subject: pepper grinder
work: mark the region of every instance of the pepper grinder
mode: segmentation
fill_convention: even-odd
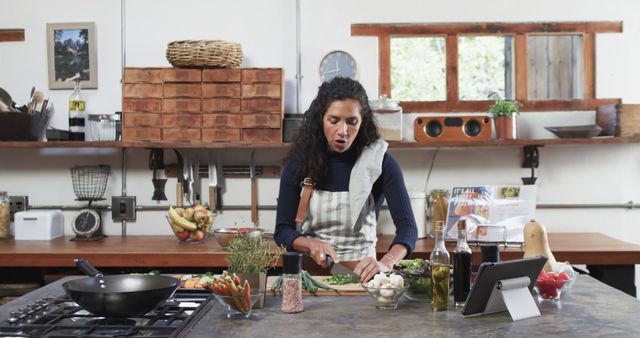
[[[304,311],[302,300],[301,266],[301,261],[302,255],[297,252],[287,252],[283,254],[283,278],[282,291],[283,295],[282,302],[281,311],[285,313],[298,313]]]

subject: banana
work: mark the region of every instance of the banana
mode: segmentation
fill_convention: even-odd
[[[178,215],[176,211],[170,206],[168,214],[173,224],[184,229],[185,230],[192,231],[197,229],[197,226],[186,219]]]
[[[173,221],[171,221],[170,224],[171,228],[177,233],[180,233],[185,231],[185,229],[179,226],[175,225]]]

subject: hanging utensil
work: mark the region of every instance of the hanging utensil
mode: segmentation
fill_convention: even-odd
[[[202,203],[201,196],[201,183],[199,170],[200,164],[199,157],[195,157],[192,164],[193,180],[193,195],[192,193],[194,205],[195,204],[200,204]]]
[[[176,196],[176,207],[183,207],[183,198],[184,176],[184,171],[183,173],[184,163],[183,158],[179,152],[174,148],[174,152],[176,153],[177,161],[177,173]]]
[[[193,168],[191,160],[189,156],[185,156],[184,161],[184,173],[185,179],[183,189],[183,193],[190,207],[193,205],[193,179],[194,175]]]
[[[167,180],[164,176],[164,159],[163,161],[164,152],[162,148],[151,148],[149,155],[149,169],[153,170],[152,183],[154,187],[154,191],[152,196],[152,200],[160,201],[163,200],[167,200],[164,190]]]
[[[252,149],[250,159],[250,168],[251,190],[251,221],[257,228],[258,224],[257,191],[256,171],[254,157],[255,152]]]
[[[221,209],[221,189],[219,185],[218,176],[218,162],[215,155],[214,151],[209,151],[208,156],[208,166],[209,188],[209,203],[211,211],[219,212]]]

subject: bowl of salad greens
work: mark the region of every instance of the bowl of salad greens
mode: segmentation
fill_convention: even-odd
[[[428,260],[418,258],[416,259],[408,259],[399,261],[394,268],[396,272],[404,277],[407,288],[403,296],[412,301],[425,302],[431,302],[432,293],[431,282],[431,268]]]

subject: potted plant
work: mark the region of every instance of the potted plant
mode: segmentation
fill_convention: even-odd
[[[497,100],[494,105],[491,106],[489,111],[494,121],[495,130],[497,139],[516,139],[516,117],[519,113],[520,103],[514,100]]]
[[[263,291],[263,296],[254,307],[259,308],[263,306],[266,292],[266,273],[268,269],[274,267],[279,258],[286,249],[274,245],[271,241],[265,240],[261,237],[239,236],[232,240],[226,248],[229,253],[225,258],[229,271],[235,273],[241,280],[247,280],[252,289]]]

